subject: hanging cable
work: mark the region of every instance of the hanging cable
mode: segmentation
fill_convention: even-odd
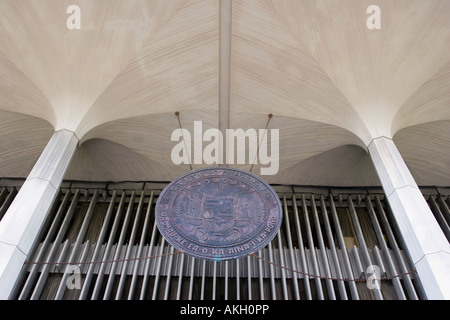
[[[269,113],[268,115],[268,119],[266,124],[263,137],[261,137],[259,142],[258,145],[254,160],[253,161],[251,167],[249,171],[252,172],[254,164],[255,164],[257,156],[258,156],[260,147],[264,138],[265,134],[266,136],[267,131],[270,121],[273,116],[273,114]]]
[[[344,281],[347,282],[365,282],[368,280],[366,279],[359,279],[341,278],[337,278],[322,276],[300,271],[287,267],[283,266],[279,264],[263,258],[259,256],[254,253],[249,254],[255,258],[279,268],[282,269],[295,273],[301,274],[307,276],[311,278],[318,278],[324,280]],[[395,278],[400,277],[418,272],[416,270],[412,270],[401,274],[397,274],[392,276],[378,278],[377,280],[391,280]]]
[[[180,118],[180,112],[176,111],[175,114],[178,120],[179,127],[181,130],[183,136],[183,140],[185,147],[186,152],[188,149],[187,150],[186,140],[184,136],[184,132],[182,126]],[[192,157],[188,156],[190,169],[191,171],[193,168],[191,162],[191,158]],[[189,153],[188,154],[189,156]]]
[[[100,260],[96,261],[81,261],[71,262],[67,261],[65,262],[25,261],[25,264],[36,265],[53,265],[57,266],[62,265],[84,265],[95,264],[112,263],[143,260],[152,259],[171,256],[180,254],[184,254],[184,252],[180,250],[175,252],[157,255],[123,259]],[[295,273],[300,274],[307,276],[311,278],[317,278],[325,280],[329,280],[351,282],[366,282],[368,279],[360,279],[340,278],[328,277],[309,273],[300,271],[287,267],[281,265],[272,261],[263,258],[259,256],[254,253],[251,253],[250,256],[272,265],[278,268]],[[404,276],[418,272],[416,270],[412,270],[404,273],[394,275],[385,277],[378,278],[377,280],[391,280],[395,278]]]

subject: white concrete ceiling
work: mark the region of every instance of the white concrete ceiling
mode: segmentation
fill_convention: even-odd
[[[231,13],[224,0],[0,0],[0,173],[0,177],[25,177],[54,130],[68,129],[75,132],[82,141],[65,178],[81,180],[147,180],[168,181],[190,169],[188,165],[173,165],[169,155],[175,143],[170,141],[171,132],[179,126],[174,111],[179,111],[183,126],[193,132],[193,121],[202,119],[204,128],[265,128],[268,113],[273,113],[269,128],[280,129],[280,169],[277,175],[263,177],[273,183],[321,185],[379,185],[378,179],[364,147],[374,138],[382,135],[393,138],[418,183],[424,185],[450,185],[450,0],[231,0]],[[69,30],[66,26],[67,6],[77,4],[81,10],[81,30]],[[381,8],[381,30],[370,30],[366,27],[367,7],[374,4]],[[240,167],[249,170],[250,165]]]

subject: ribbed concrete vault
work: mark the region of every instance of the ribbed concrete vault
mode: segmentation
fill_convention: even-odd
[[[266,178],[271,183],[326,185],[378,185],[379,181],[365,149],[373,138],[386,136],[393,139],[418,183],[424,185],[449,185],[450,99],[448,88],[450,83],[450,2],[445,0],[380,0],[318,1],[276,0],[265,1],[233,0],[230,26],[231,44],[226,47],[220,46],[220,3],[215,0],[185,0],[75,1],[81,9],[81,30],[70,30],[66,27],[67,9],[74,1],[5,0],[0,2],[0,125],[1,140],[0,177],[26,177],[54,130],[64,129],[75,132],[82,142],[65,177],[76,180],[149,180],[168,181],[188,170],[188,166],[174,166],[170,160],[170,153],[174,143],[170,141],[170,133],[179,126],[174,112],[179,111],[185,128],[192,130],[193,121],[202,120],[204,128],[218,128],[220,108],[229,108],[229,128],[264,128],[268,112],[274,115],[269,127],[280,129],[280,169],[277,175]],[[368,30],[366,8],[373,3],[381,8],[381,30]],[[229,70],[229,86],[221,86],[219,78]],[[229,64],[220,63],[220,55],[229,50]],[[229,105],[219,104],[219,96],[227,98]]]

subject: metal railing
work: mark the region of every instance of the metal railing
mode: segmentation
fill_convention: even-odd
[[[277,235],[268,246],[244,258],[227,261],[205,261],[188,256],[169,245],[159,233],[154,220],[154,206],[162,188],[123,189],[82,187],[79,183],[75,188],[72,184],[62,188],[28,260],[24,265],[13,295],[14,299],[240,299],[244,300],[285,299],[422,299],[421,285],[408,255],[403,249],[402,241],[383,194],[364,189],[295,188],[283,186],[274,186],[282,202],[284,214],[282,225]],[[448,209],[449,197],[439,194],[429,195],[425,198],[447,236],[450,215]],[[17,187],[1,187],[0,192],[0,213],[4,212],[17,192]],[[370,266],[376,266],[379,274],[374,278]],[[369,286],[375,278],[379,286]]]

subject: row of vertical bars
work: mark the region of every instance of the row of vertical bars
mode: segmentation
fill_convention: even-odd
[[[110,190],[77,188],[62,190],[35,245],[32,257],[24,266],[13,296],[18,299],[256,299],[380,299],[420,299],[423,295],[414,268],[402,248],[402,241],[383,196],[379,194],[340,194],[337,198],[331,195],[300,193],[280,193],[284,214],[284,221],[277,235],[268,246],[251,256],[236,260],[219,262],[196,259],[180,253],[170,246],[159,233],[154,222],[154,205],[160,190]],[[443,230],[449,226],[448,196],[428,196],[428,202]],[[369,289],[367,268],[374,265],[380,267],[382,277],[381,286]],[[13,188],[1,188],[0,193],[0,214],[18,191]],[[72,264],[80,266],[81,288],[69,289],[68,282],[73,276]],[[354,243],[353,248],[347,244],[349,232]]]

